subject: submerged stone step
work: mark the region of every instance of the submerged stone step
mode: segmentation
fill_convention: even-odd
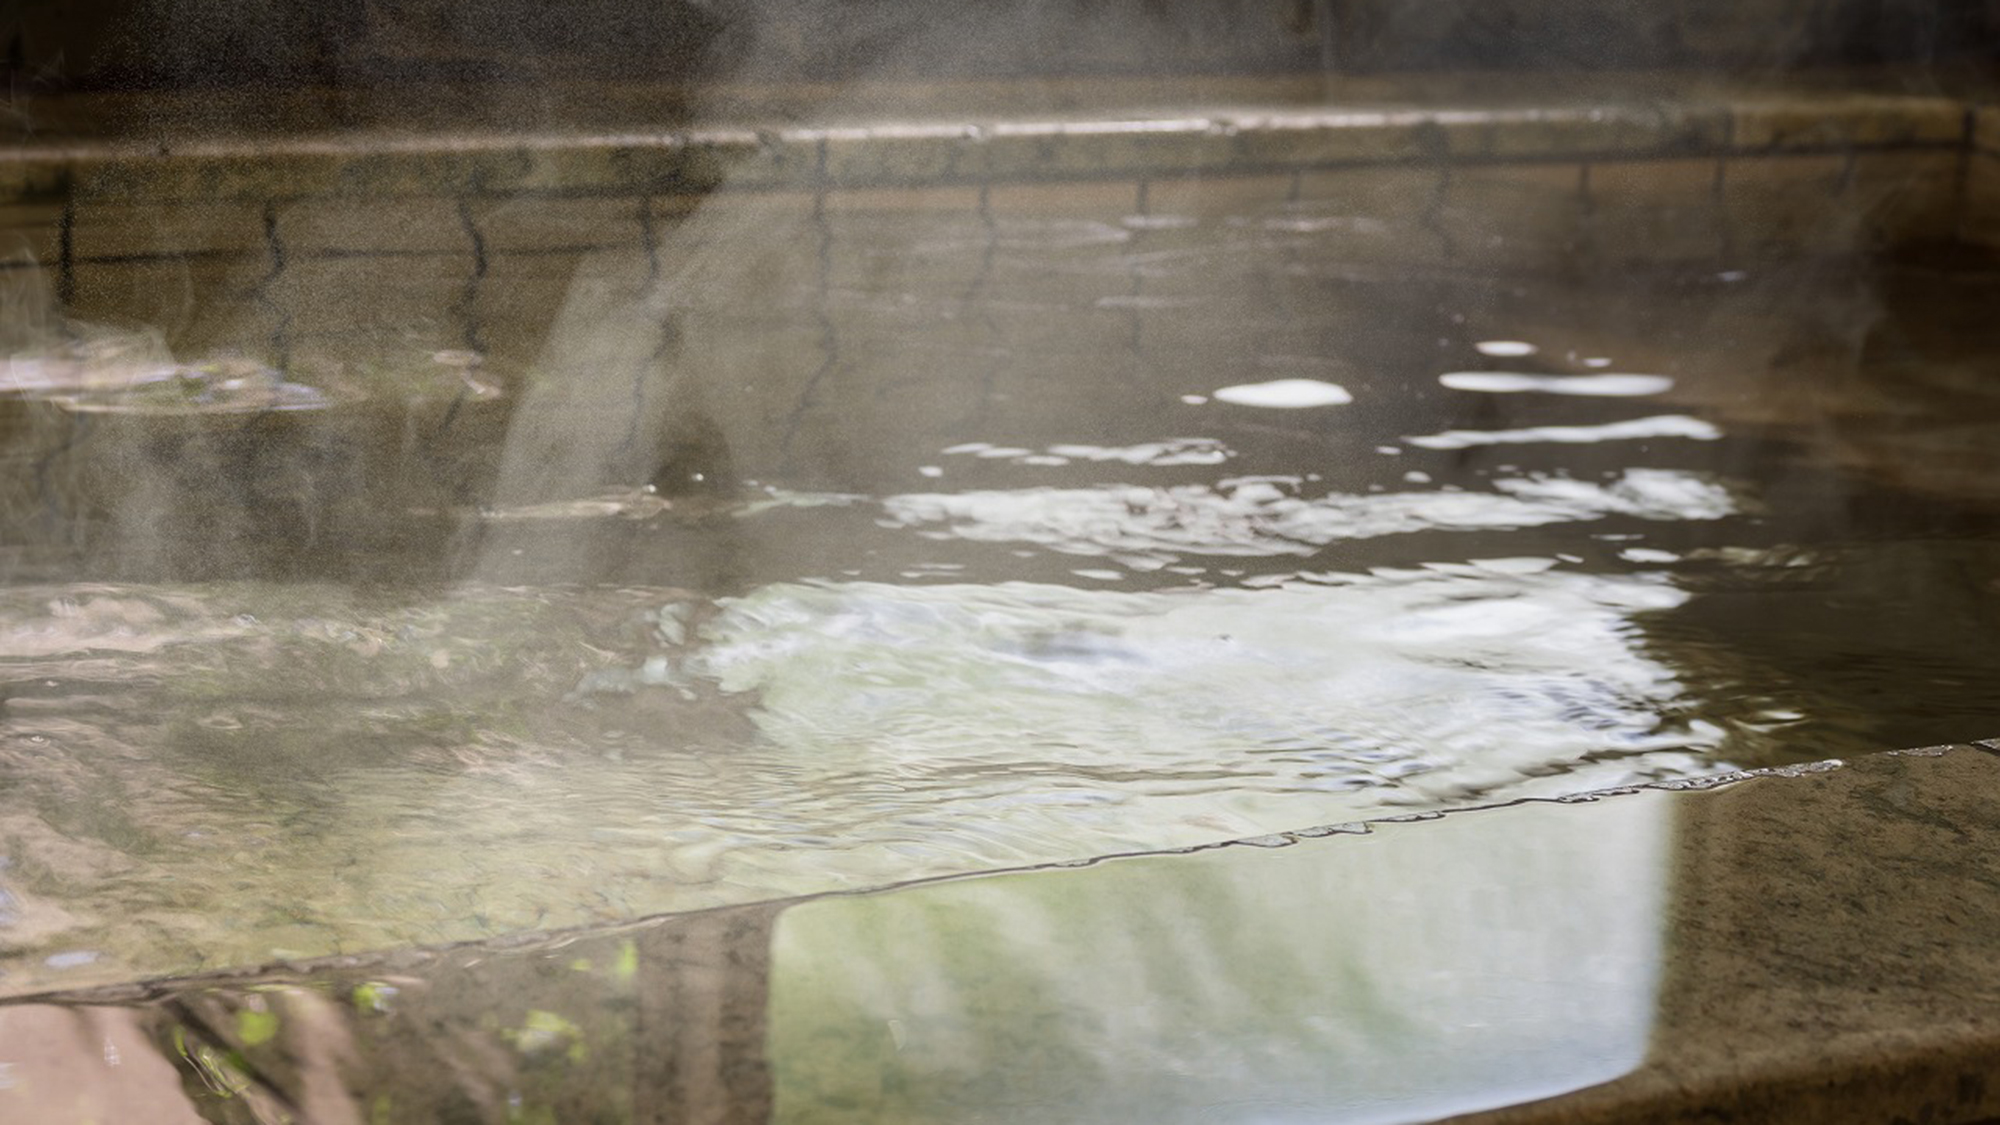
[[[29,997],[0,1004],[0,1109],[23,1120],[115,1119],[144,1105],[150,1120],[293,1120],[1178,1121],[1512,1122],[1975,1122],[2000,1112],[1996,1024],[2000,814],[1986,797],[2000,780],[1996,743],[1979,743],[1268,837],[1175,854],[1150,854],[658,918],[630,925]]]

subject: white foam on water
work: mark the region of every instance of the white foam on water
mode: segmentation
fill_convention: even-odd
[[[1524,341],[1510,340],[1489,340],[1476,342],[1473,347],[1484,356],[1516,358],[1534,354],[1539,350],[1536,345]]]
[[[1451,430],[1432,435],[1406,436],[1404,440],[1418,447],[1437,450],[1463,449],[1490,445],[1547,443],[1586,444],[1609,441],[1661,438],[1680,438],[1705,441],[1720,439],[1722,432],[1711,423],[1685,415],[1663,415],[1597,425],[1575,426],[1548,426],[1496,431]]]
[[[1243,478],[1204,485],[1161,487],[1118,485],[1068,489],[1040,488],[895,495],[882,501],[891,526],[905,526],[929,538],[1025,543],[1066,554],[1108,556],[1120,553],[1257,557],[1308,554],[1329,543],[1421,531],[1492,530],[1595,520],[1614,514],[1664,520],[1720,518],[1736,510],[1728,490],[1703,476],[1670,470],[1634,468],[1605,483],[1535,475],[1495,479],[1492,491],[1421,491],[1301,496],[1295,482],[1273,478]]]
[[[1213,399],[1237,405],[1278,409],[1296,409],[1348,404],[1353,401],[1351,394],[1339,385],[1312,379],[1290,378],[1260,383],[1226,386],[1213,392]]]
[[[1582,376],[1569,376],[1503,372],[1449,372],[1439,376],[1440,384],[1450,389],[1486,393],[1513,393],[1532,392],[1583,396],[1628,397],[1652,395],[1671,389],[1674,380],[1661,375],[1608,373]]]

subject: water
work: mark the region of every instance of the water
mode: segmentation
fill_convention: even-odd
[[[1310,207],[1169,222],[813,215],[823,241],[757,243],[759,258],[665,302],[676,329],[666,453],[582,488],[509,496],[500,455],[533,349],[497,340],[486,357],[437,347],[428,322],[357,339],[303,340],[283,376],[253,356],[176,363],[151,351],[15,360],[0,381],[9,458],[0,628],[0,985],[6,992],[579,924],[933,875],[1215,841],[1320,824],[1993,735],[2000,612],[2000,464],[1975,421],[1993,411],[1993,276],[1901,270],[1873,279],[1796,267],[1575,283],[1358,268],[1324,252]]]

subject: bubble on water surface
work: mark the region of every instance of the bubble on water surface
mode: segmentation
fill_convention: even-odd
[[[1126,446],[1102,446],[1078,443],[1052,444],[1038,453],[1027,449],[993,445],[983,442],[964,443],[941,450],[946,455],[976,457],[983,460],[1005,460],[1018,464],[1058,467],[1077,461],[1101,463],[1108,462],[1166,467],[1196,465],[1219,465],[1235,456],[1235,452],[1219,440],[1208,438],[1172,438]]]
[[[1259,383],[1231,385],[1213,391],[1213,399],[1235,405],[1279,409],[1298,409],[1347,404],[1353,401],[1351,394],[1339,385],[1312,379],[1290,378]]]
[[[1566,426],[1543,426],[1499,431],[1451,430],[1429,435],[1405,436],[1404,440],[1418,447],[1437,450],[1451,450],[1493,445],[1549,443],[1577,444],[1662,438],[1680,438],[1705,441],[1718,440],[1723,434],[1711,423],[1685,415],[1663,415],[1596,425]]]
[[[1439,383],[1449,389],[1487,393],[1513,393],[1534,392],[1580,396],[1633,397],[1657,394],[1673,388],[1673,379],[1661,375],[1612,373],[1575,376],[1534,374],[1507,372],[1448,372],[1439,376]]]
[[[1027,542],[1067,554],[1110,555],[1124,552],[1230,556],[1306,555],[1329,543],[1422,531],[1522,528],[1624,515],[1650,519],[1715,519],[1736,509],[1728,490],[1703,476],[1670,470],[1632,469],[1605,483],[1536,476],[1498,478],[1489,492],[1431,490],[1366,494],[1332,493],[1312,498],[1301,494],[1296,479],[1248,478],[1174,487],[1108,486],[893,495],[882,502],[891,521],[933,537],[995,542]]]

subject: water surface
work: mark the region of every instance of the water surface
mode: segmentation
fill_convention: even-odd
[[[1974,422],[1993,416],[1991,278],[1904,271],[1873,280],[1796,268],[1584,283],[1357,270],[1326,253],[1311,205],[1177,222],[809,217],[820,243],[758,242],[755,262],[655,307],[678,341],[636,377],[615,365],[635,306],[576,304],[609,341],[580,369],[527,350],[476,355],[395,341],[303,343],[282,375],[256,355],[204,362],[202,348],[17,357],[0,383],[9,475],[0,633],[0,989],[17,992],[217,966],[618,920],[671,910],[1241,837],[1380,814],[1494,802],[1996,733],[2000,465]],[[520,442],[593,433],[598,476],[526,472]],[[751,274],[798,279],[738,301]],[[566,399],[545,389],[557,378],[599,381]]]

